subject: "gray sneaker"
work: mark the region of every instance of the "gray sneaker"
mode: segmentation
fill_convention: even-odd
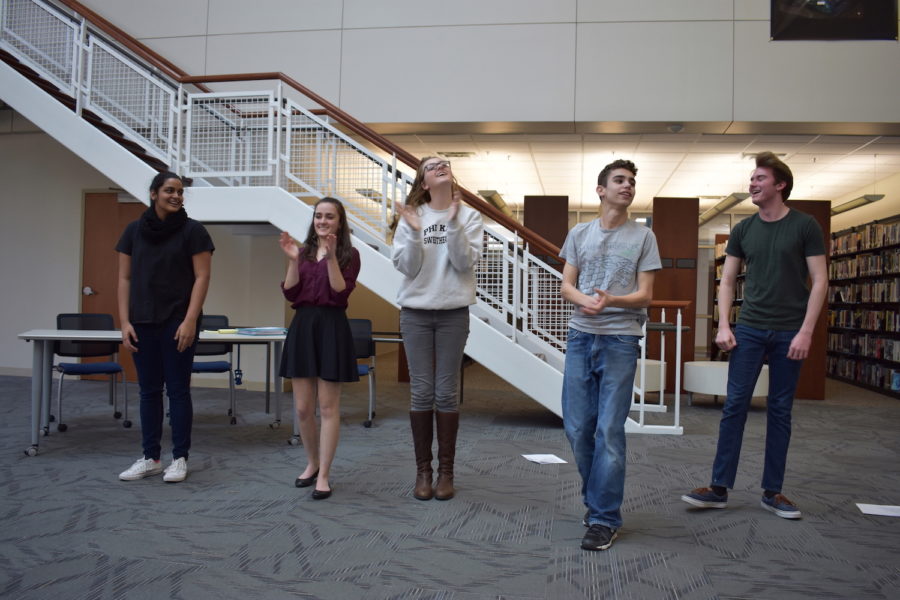
[[[150,476],[156,475],[162,472],[162,466],[159,460],[140,458],[131,467],[119,474],[119,479],[125,481],[138,480]]]
[[[182,457],[174,460],[165,470],[163,478],[165,482],[180,482],[185,480],[188,471],[186,458]]]

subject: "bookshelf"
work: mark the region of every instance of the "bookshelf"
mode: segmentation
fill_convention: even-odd
[[[709,352],[710,360],[723,360],[727,359],[727,353],[722,353],[715,342],[719,319],[718,305],[719,289],[725,258],[725,251],[729,234],[716,234],[714,240],[714,261],[713,265],[714,271],[711,289],[712,293],[710,297],[711,305],[710,311],[712,315],[710,337]],[[745,266],[742,262],[740,273],[735,282],[735,296],[732,304],[729,321],[733,326],[737,320],[742,302]]]
[[[833,234],[831,242],[831,263],[829,269],[827,360],[827,372],[830,377],[900,398],[900,214],[889,218],[878,220]]]

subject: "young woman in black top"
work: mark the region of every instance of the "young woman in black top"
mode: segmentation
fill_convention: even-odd
[[[186,478],[193,415],[190,388],[191,369],[198,336],[198,324],[209,285],[213,242],[203,225],[187,216],[183,206],[184,182],[173,172],[161,172],[153,180],[150,187],[151,205],[138,220],[127,226],[116,247],[119,254],[118,299],[123,345],[132,351],[140,387],[140,410],[144,455],[118,477],[123,480],[134,480],[161,473],[161,441],[164,417],[162,392],[165,387],[169,401],[169,410],[173,447],[173,461],[164,474],[164,482],[180,482]]]

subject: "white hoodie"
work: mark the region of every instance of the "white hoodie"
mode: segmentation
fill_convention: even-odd
[[[481,256],[483,245],[483,226],[481,213],[471,208],[461,204],[456,218],[451,222],[447,221],[449,210],[434,210],[426,203],[416,209],[421,219],[422,227],[420,231],[413,230],[401,217],[394,236],[392,258],[393,264],[404,276],[398,294],[397,300],[401,307],[419,309],[442,310],[461,308],[475,303],[475,267]]]

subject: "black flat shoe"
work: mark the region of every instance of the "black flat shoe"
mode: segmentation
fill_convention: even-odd
[[[295,487],[299,488],[308,487],[315,483],[319,473],[318,469],[312,476],[307,478],[297,477],[295,481]]]
[[[322,491],[315,489],[311,495],[312,499],[317,500],[321,500],[329,498],[332,495],[333,489],[330,489],[326,491]]]

